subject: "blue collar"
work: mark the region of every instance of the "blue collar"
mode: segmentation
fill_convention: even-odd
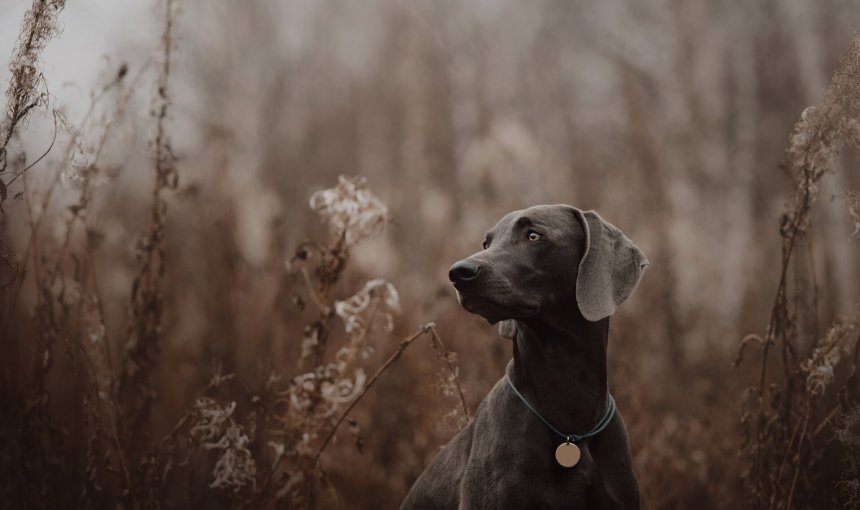
[[[607,393],[608,405],[607,411],[601,419],[593,429],[583,434],[564,434],[547,421],[527,400],[517,389],[512,382],[506,373],[505,377],[511,389],[534,414],[555,433],[567,442],[579,443],[580,441],[598,434],[606,428],[614,416],[616,409],[615,402],[611,394]]]

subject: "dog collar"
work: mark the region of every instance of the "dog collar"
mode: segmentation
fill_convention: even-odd
[[[579,462],[581,455],[580,450],[577,444],[583,440],[598,434],[606,428],[614,416],[616,409],[616,404],[611,394],[607,393],[608,407],[606,412],[594,428],[583,434],[564,434],[545,419],[528,401],[516,388],[510,378],[506,375],[505,377],[511,389],[534,414],[557,435],[565,441],[556,448],[556,459],[558,463],[564,467],[573,467]]]

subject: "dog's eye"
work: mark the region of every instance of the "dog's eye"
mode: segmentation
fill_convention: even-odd
[[[537,232],[530,230],[527,235],[528,240],[531,241],[535,241],[539,240],[542,236]]]
[[[486,240],[484,240],[481,245],[483,249],[487,249],[489,244],[488,243]]]

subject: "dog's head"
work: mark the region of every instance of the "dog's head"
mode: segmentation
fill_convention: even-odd
[[[467,310],[482,316],[491,323],[513,319],[526,319],[543,314],[568,313],[573,305],[587,321],[597,321],[609,316],[635,289],[648,262],[642,252],[618,229],[592,211],[584,212],[568,205],[543,205],[512,212],[505,216],[486,235],[482,250],[454,264],[449,271],[449,277],[457,290],[461,304]]]

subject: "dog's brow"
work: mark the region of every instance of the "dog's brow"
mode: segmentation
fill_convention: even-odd
[[[528,217],[521,217],[516,221],[515,226],[518,228],[522,228],[527,226],[531,226],[534,224],[532,220]]]
[[[490,244],[493,238],[493,234],[492,231],[485,234],[485,238],[484,242],[488,245]]]

